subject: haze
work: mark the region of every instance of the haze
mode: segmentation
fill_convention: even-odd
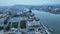
[[[60,4],[60,0],[0,0],[0,6],[9,6],[18,4],[21,5],[19,4],[26,5],[51,5],[56,4],[54,5],[59,4]]]

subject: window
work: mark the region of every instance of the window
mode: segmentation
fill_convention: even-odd
[[[30,29],[27,31],[34,31],[34,29]]]

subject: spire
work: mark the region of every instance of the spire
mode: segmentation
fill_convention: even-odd
[[[32,13],[31,9],[29,9],[29,13]]]

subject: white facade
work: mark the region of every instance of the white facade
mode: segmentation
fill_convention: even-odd
[[[0,27],[4,26],[4,18],[0,18]]]
[[[1,27],[4,26],[4,22],[7,18],[9,15],[5,14],[0,14],[1,15],[0,18],[0,25]]]

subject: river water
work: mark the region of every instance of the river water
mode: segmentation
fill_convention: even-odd
[[[53,29],[52,34],[60,34],[60,15],[58,15],[46,12],[42,11],[32,10],[36,17],[40,19],[41,23],[45,25],[48,29],[52,29],[52,31]]]

